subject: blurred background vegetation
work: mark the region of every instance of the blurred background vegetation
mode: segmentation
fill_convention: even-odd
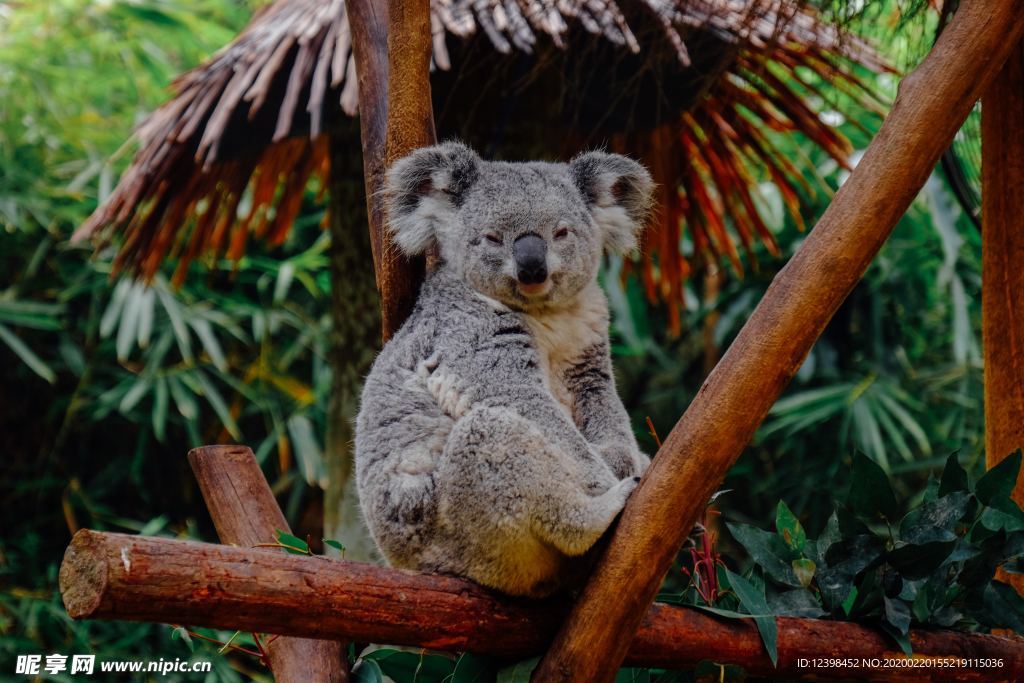
[[[133,127],[167,97],[170,81],[230,41],[260,3],[237,0],[56,0],[44,3],[0,2],[0,443],[4,454],[0,484],[0,678],[10,674],[17,653],[53,652],[213,659],[212,681],[266,676],[250,657],[218,657],[212,647],[192,655],[167,626],[70,622],[55,587],[58,564],[71,534],[83,527],[211,540],[215,537],[184,457],[190,446],[234,440],[253,447],[297,535],[321,537],[325,469],[322,456],[330,378],[327,363],[330,289],[323,214],[313,186],[291,236],[277,249],[254,246],[240,262],[197,264],[180,290],[159,275],[149,287],[110,277],[113,250],[68,245],[69,235],[109,193],[133,151],[123,146]],[[964,466],[976,473],[982,466],[979,232],[957,205],[942,174],[936,173],[825,334],[724,485],[741,493],[720,498],[717,505],[729,520],[769,526],[781,498],[815,534],[843,492],[854,452],[863,451],[890,474],[899,497],[919,499],[928,479],[956,449]],[[682,335],[672,336],[663,308],[649,302],[635,277],[620,278],[622,263],[609,262],[603,278],[612,305],[618,385],[646,450],[656,450],[644,426],[647,416],[665,437],[708,371],[749,315],[773,277],[805,236],[786,212],[774,184],[761,185],[765,219],[781,245],[782,257],[745,258],[742,279],[730,272],[688,280]],[[867,18],[852,25],[902,69],[916,63],[931,41],[935,18],[927,14],[905,22],[895,0],[876,4]],[[800,159],[814,194],[802,196],[804,221],[812,226],[846,173],[809,141],[789,136],[777,142],[790,158]],[[831,121],[862,151],[881,121],[824,85],[822,96],[846,103]],[[891,101],[897,78],[864,73],[877,94]]]

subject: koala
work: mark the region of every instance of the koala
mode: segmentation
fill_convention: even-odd
[[[609,350],[607,301],[596,280],[603,250],[625,253],[631,250],[651,208],[652,178],[640,164],[622,156],[598,152],[585,153],[567,164],[487,162],[463,144],[452,142],[418,150],[395,163],[387,175],[386,206],[394,242],[409,256],[435,249],[438,264],[426,278],[411,316],[381,351],[366,379],[356,423],[355,454],[358,491],[368,528],[387,561],[394,566],[459,575],[510,595],[543,597],[566,588],[574,568],[619,513],[651,460],[639,449],[615,387]]]

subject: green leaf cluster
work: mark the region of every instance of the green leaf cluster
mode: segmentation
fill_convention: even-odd
[[[810,539],[785,502],[779,502],[774,533],[745,524],[726,525],[756,566],[755,580],[726,574],[741,607],[757,621],[766,646],[774,658],[775,643],[774,626],[761,625],[765,616],[831,617],[878,624],[909,655],[911,625],[972,631],[995,628],[1024,629],[1024,602],[1011,587],[995,578],[997,567],[1019,572],[1024,552],[1024,513],[1010,497],[1021,463],[1021,451],[1012,454],[973,484],[954,453],[949,457],[941,477],[930,484],[921,503],[903,513],[883,468],[860,452],[854,459],[846,502],[836,508],[818,539]]]

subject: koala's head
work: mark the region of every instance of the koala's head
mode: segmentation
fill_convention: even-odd
[[[418,150],[394,164],[387,175],[387,206],[390,228],[399,247],[409,255],[418,255],[437,244],[441,264],[479,292],[518,310],[553,308],[570,301],[596,277],[603,250],[625,253],[636,246],[636,237],[650,210],[653,184],[647,171],[638,163],[620,155],[592,152],[579,156],[567,164],[486,162],[462,144],[452,142]]]

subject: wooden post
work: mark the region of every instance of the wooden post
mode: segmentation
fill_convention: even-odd
[[[708,500],[834,314],[859,279],[921,187],[975,103],[1000,68],[1024,31],[1024,10],[1016,0],[962,0],[957,13],[923,63],[903,80],[892,110],[864,156],[797,253],[775,279],[758,306],[664,444],[626,508],[593,575],[549,651],[533,674],[535,681],[612,681],[630,646],[632,636],[651,603],[673,558]]]
[[[1017,449],[1024,448],[1024,43],[1017,43],[1003,69],[982,98],[982,250],[982,298],[984,365],[985,439],[986,465],[991,468]],[[1012,497],[1019,504],[1024,505],[1024,477],[1019,477]]]
[[[200,543],[84,530],[75,534],[60,570],[60,586],[68,613],[74,618],[180,622],[219,628],[277,632],[300,637],[339,638],[454,651],[466,651],[518,660],[542,652],[569,606],[565,603],[515,600],[498,595],[466,580],[349,562]],[[852,661],[902,657],[878,630],[847,622],[786,618],[778,619],[778,668],[773,668],[752,623],[718,619],[695,609],[656,605],[647,610],[626,657],[630,664],[663,668],[691,668],[702,660],[736,663],[753,675],[878,678],[892,680],[893,669],[801,666],[801,659],[844,657]],[[935,631],[912,631],[910,636],[916,658],[958,658],[1002,660],[1002,666],[928,668],[929,680],[1021,680],[1024,675],[1024,642],[1019,638]],[[308,681],[325,680],[310,674]]]
[[[349,0],[348,9],[359,82],[361,136],[372,251],[381,303],[382,337],[386,342],[409,316],[425,272],[424,259],[408,259],[395,246],[386,229],[382,192],[386,170],[390,163],[418,147],[433,144],[436,139],[433,119],[429,73],[431,46],[429,0]]]
[[[251,450],[244,446],[207,446],[189,451],[188,459],[196,478],[221,542],[246,548],[262,543],[274,542],[276,529],[290,533],[290,529]],[[349,680],[347,659],[343,659],[344,644],[335,640],[321,640],[282,636],[269,642],[265,647],[274,679],[280,683],[304,683],[309,680],[339,683]],[[191,623],[184,619],[180,623]]]

